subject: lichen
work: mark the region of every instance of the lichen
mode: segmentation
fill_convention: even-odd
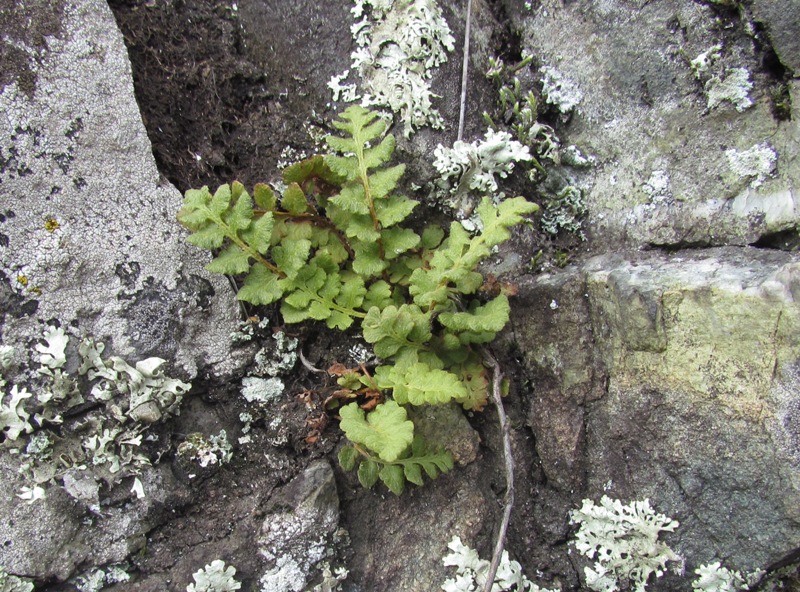
[[[356,0],[352,13],[358,20],[351,28],[356,47],[351,56],[352,60],[351,70],[358,74],[363,92],[359,93],[355,83],[344,83],[350,70],[332,78],[328,85],[333,93],[334,101],[350,102],[360,99],[364,107],[387,108],[398,114],[404,126],[404,136],[409,137],[417,128],[428,125],[437,129],[443,127],[442,117],[432,104],[433,94],[430,85],[432,70],[448,60],[447,52],[454,50],[454,41],[449,28],[435,0]]]
[[[434,166],[444,180],[455,178],[451,193],[458,193],[467,188],[485,194],[496,196],[499,190],[497,177],[505,178],[514,170],[515,163],[530,161],[532,156],[528,147],[513,139],[509,132],[488,129],[483,140],[477,140],[471,143],[456,141],[451,149],[439,144],[434,151]]]
[[[456,577],[447,579],[441,586],[441,590],[448,592],[473,592],[477,590],[482,590],[487,578],[490,562],[479,557],[477,551],[463,544],[460,537],[456,536],[447,544],[451,552],[443,558],[443,562],[446,567],[456,567]],[[493,592],[513,591],[518,592],[557,592],[542,588],[532,582],[523,574],[521,565],[517,561],[511,560],[507,551],[503,551],[492,588]]]
[[[193,574],[194,583],[187,586],[187,592],[232,592],[241,588],[241,583],[237,581],[234,577],[236,570],[233,566],[225,566],[225,562],[219,559],[213,561],[202,569]]]
[[[0,592],[32,592],[34,589],[34,584],[29,580],[8,574],[5,568],[0,567]]]
[[[740,177],[751,177],[750,186],[757,189],[766,179],[774,174],[778,155],[768,143],[764,142],[741,152],[733,148],[725,151],[725,155],[732,171]]]
[[[541,68],[542,80],[542,93],[547,103],[555,107],[561,114],[566,115],[571,113],[583,99],[583,94],[578,85],[555,68],[550,66],[545,66]]]
[[[27,480],[17,495],[21,499],[31,503],[46,497],[46,485],[57,483],[70,495],[93,511],[100,511],[99,491],[102,483],[113,486],[125,478],[138,475],[151,462],[141,451],[143,436],[149,425],[178,412],[180,401],[191,385],[164,375],[162,370],[165,360],[158,358],[148,358],[131,366],[119,357],[102,358],[103,344],[86,337],[76,346],[80,362],[72,365],[68,364],[70,336],[61,327],[49,326],[32,353],[34,370],[20,368],[19,375],[33,377],[31,391],[14,383],[9,389],[5,377],[0,383],[0,425],[8,447],[19,456],[19,473]],[[10,368],[15,352],[9,346],[3,346],[3,372]],[[134,483],[133,493],[139,497],[143,490]],[[75,373],[66,371],[77,366]]]
[[[177,453],[179,456],[189,461],[198,463],[200,467],[205,468],[211,465],[221,465],[230,461],[233,454],[233,449],[227,438],[227,434],[224,429],[215,435],[213,434],[207,437],[203,434],[199,432],[192,433],[187,436],[185,441],[178,446]]]
[[[750,72],[745,68],[741,67],[728,69],[722,78],[718,77],[711,77],[705,86],[707,94],[707,103],[708,109],[712,109],[725,102],[731,103],[739,113],[754,105],[749,96],[749,92],[754,87],[750,79]]]
[[[651,574],[660,577],[665,571],[667,562],[682,562],[681,558],[664,543],[658,540],[661,531],[672,532],[679,526],[678,522],[654,511],[647,499],[623,505],[621,501],[603,496],[599,506],[589,499],[584,499],[582,508],[571,511],[571,523],[581,525],[575,536],[575,547],[584,555],[594,562],[593,566],[584,568],[586,586],[598,592],[614,592],[620,589],[620,581],[630,581],[635,592],[644,592]]]
[[[746,590],[748,586],[741,572],[733,571],[721,566],[721,562],[716,562],[699,566],[695,571],[698,577],[692,582],[692,589],[696,592],[734,592],[738,590]]]

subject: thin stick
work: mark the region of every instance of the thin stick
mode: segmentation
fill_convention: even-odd
[[[470,29],[472,5],[472,0],[467,0],[467,12],[465,30],[465,37],[463,53],[462,73],[459,121],[457,137],[457,142],[463,139],[466,106],[470,45]]]
[[[501,389],[503,377],[502,369],[497,361],[488,351],[484,351],[484,355],[491,366],[493,375],[492,394],[497,411],[503,443],[506,479],[506,489],[504,513],[496,540],[492,559],[482,592],[491,592],[501,559],[514,501],[514,461],[512,456],[510,426],[503,406]]]

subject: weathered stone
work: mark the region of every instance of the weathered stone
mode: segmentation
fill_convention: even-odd
[[[20,31],[11,31],[2,44],[27,53],[26,69],[3,73],[8,78],[0,93],[0,108],[5,115],[0,122],[0,190],[3,195],[0,228],[0,271],[17,297],[35,303],[33,315],[4,318],[4,342],[21,344],[40,334],[42,321],[74,324],[77,332],[105,342],[122,357],[156,355],[168,359],[192,377],[201,359],[225,372],[235,365],[227,337],[235,323],[236,308],[225,278],[211,278],[201,270],[205,255],[185,244],[174,216],[182,199],[176,190],[160,179],[133,93],[130,69],[122,39],[106,4],[89,0],[51,8],[47,2],[30,7],[30,24],[44,31],[29,44],[10,41]],[[14,27],[14,21],[3,20],[1,27]]]
[[[230,349],[229,333],[235,328],[237,312],[231,290],[224,278],[210,278],[203,270],[204,256],[187,246],[174,216],[182,197],[159,176],[133,94],[130,67],[120,33],[105,1],[85,0],[69,3],[37,2],[0,7],[4,67],[0,85],[0,269],[0,322],[4,344],[15,346],[19,359],[24,359],[48,323],[57,322],[77,336],[89,336],[108,345],[107,352],[135,360],[151,355],[167,358],[173,373],[194,379],[199,365],[208,364],[210,371],[228,375],[241,363]],[[144,533],[154,526],[151,519],[159,510],[153,496],[174,501],[179,485],[155,469],[140,476],[147,489],[146,501],[102,507],[101,515],[90,520],[59,487],[50,487],[47,499],[28,505],[16,496],[22,483],[13,476],[20,459],[3,450],[4,479],[0,510],[3,544],[0,550],[0,565],[15,574],[63,581],[85,562],[119,563],[144,545]],[[95,507],[97,485],[67,474],[63,486]],[[140,407],[134,414],[140,419],[158,419],[161,411]],[[148,485],[155,481],[167,489],[162,495]]]
[[[523,48],[544,66],[557,69],[582,95],[568,125],[556,129],[564,144],[575,144],[595,161],[591,168],[572,171],[578,185],[584,187],[589,211],[588,225],[596,242],[671,246],[752,244],[771,234],[796,227],[798,221],[797,190],[800,180],[796,164],[800,133],[793,121],[777,121],[771,99],[774,81],[747,33],[753,25],[711,5],[685,0],[637,3],[633,8],[629,2],[541,2],[532,12],[512,10],[523,33]],[[763,172],[733,164],[731,158],[761,145],[775,155],[774,163],[763,163]],[[691,61],[706,53],[707,67],[701,74]],[[741,74],[742,88],[734,88],[735,73]],[[735,91],[743,93],[740,98],[722,99]],[[797,105],[791,119],[797,119]]]
[[[687,568],[724,558],[732,569],[761,570],[793,554],[800,539],[797,398],[800,320],[800,263],[793,254],[765,250],[725,248],[675,254],[631,253],[593,257],[582,267],[553,278],[539,278],[523,286],[520,298],[540,312],[524,331],[515,330],[522,351],[536,378],[531,423],[547,476],[560,486],[586,486],[586,496],[598,499],[603,493],[625,500],[650,498],[658,508],[682,522],[671,544],[687,561]],[[578,368],[583,364],[590,373],[581,390],[571,391],[565,368]],[[599,387],[607,389],[604,397],[590,394]],[[587,355],[587,343],[594,347],[596,358]],[[557,307],[545,304],[558,294]],[[548,348],[557,347],[558,355],[546,355]]]
[[[800,7],[795,3],[786,3],[767,0],[755,0],[750,8],[756,21],[763,24],[771,42],[774,50],[780,62],[796,76],[800,75],[800,39],[797,34],[800,29]]]
[[[270,567],[260,580],[262,592],[300,592],[322,568],[322,561],[336,557],[335,544],[343,542],[336,536],[339,522],[339,503],[333,471],[327,461],[321,460],[313,463],[298,477],[275,494],[269,502],[259,541],[259,552],[269,562]]]

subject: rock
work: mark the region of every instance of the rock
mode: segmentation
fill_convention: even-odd
[[[107,4],[93,0],[74,2],[40,2],[0,9],[3,52],[0,94],[0,230],[0,322],[4,344],[15,346],[19,360],[29,355],[47,325],[56,323],[78,337],[89,336],[108,345],[107,352],[136,361],[150,355],[169,359],[170,372],[191,380],[203,364],[210,373],[228,375],[241,365],[240,357],[231,353],[229,334],[236,326],[237,308],[225,278],[212,278],[203,271],[204,256],[187,245],[174,216],[182,200],[178,192],[160,177],[133,93],[130,68],[123,42]],[[140,477],[148,484],[155,480],[167,489],[162,495],[147,486],[148,500],[103,507],[100,516],[87,515],[59,488],[51,487],[47,498],[29,506],[16,496],[21,484],[14,478],[19,460],[4,447],[1,457],[5,473],[0,511],[4,544],[0,550],[0,565],[15,574],[63,581],[85,562],[112,563],[123,561],[144,545],[144,534],[155,525],[160,506],[152,496],[174,501],[181,487],[154,468]],[[78,498],[96,507],[97,484],[68,475],[63,485]],[[160,419],[159,409],[137,409],[139,419]]]
[[[798,467],[797,385],[800,350],[795,337],[800,329],[800,263],[794,254],[766,250],[725,248],[675,253],[630,253],[596,256],[580,268],[522,285],[523,311],[539,310],[523,331],[516,330],[520,348],[536,376],[530,421],[546,474],[559,488],[575,487],[596,501],[604,494],[626,501],[649,498],[656,508],[682,523],[669,544],[686,559],[687,573],[704,563],[722,559],[729,568],[750,571],[767,568],[793,555],[800,536],[800,474]],[[671,583],[667,589],[688,589],[688,581]],[[557,296],[557,306],[546,305]]]
[[[763,0],[755,0],[750,8],[755,21],[761,23],[765,27],[773,48],[782,65],[789,69],[796,76],[800,75],[800,41],[797,36],[797,32],[800,28],[800,8],[794,3],[780,4]]]
[[[776,118],[775,80],[748,31],[755,30],[753,23],[709,3],[678,0],[643,4],[636,8],[625,2],[542,2],[532,12],[508,8],[522,34],[523,51],[532,55],[544,73],[556,69],[583,97],[571,113],[569,124],[556,126],[563,145],[575,144],[593,160],[593,167],[569,172],[584,191],[589,211],[588,226],[595,243],[672,246],[753,244],[776,233],[795,228],[798,222],[797,191],[800,179],[796,163],[800,132],[791,120]],[[766,21],[778,55],[793,56],[796,37],[792,10],[783,22],[783,10],[768,2],[755,2],[753,15]],[[761,173],[732,164],[731,155],[744,153],[763,145],[775,155],[775,161]],[[789,82],[790,95],[797,95],[796,82]]]
[[[0,105],[5,116],[0,123],[0,180],[3,196],[0,218],[0,270],[4,283],[30,313],[15,317],[4,315],[4,342],[22,343],[41,334],[41,322],[56,320],[109,345],[118,356],[155,356],[166,358],[192,378],[201,360],[225,373],[237,364],[228,347],[237,312],[226,281],[203,272],[204,255],[186,244],[174,216],[182,200],[177,191],[159,177],[133,93],[130,69],[122,39],[106,4],[89,0],[71,4],[36,3],[29,8],[26,24],[3,19],[4,48],[27,27],[38,34],[13,46],[16,68],[4,71]]]
[[[335,547],[343,542],[344,533],[338,532],[339,518],[339,503],[333,471],[327,461],[321,460],[313,463],[300,475],[276,493],[268,502],[267,515],[263,523],[259,540],[259,552],[271,566],[260,579],[261,592],[300,592],[325,566],[323,562],[333,558],[342,550]]]

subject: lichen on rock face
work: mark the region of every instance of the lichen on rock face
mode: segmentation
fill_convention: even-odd
[[[362,105],[387,108],[398,115],[404,126],[404,134],[407,138],[419,127],[429,125],[434,128],[443,128],[444,122],[432,102],[435,97],[430,87],[432,70],[448,60],[447,53],[454,50],[454,41],[449,28],[435,0],[356,0],[352,12],[358,20],[351,29],[357,47],[352,54],[352,69],[360,76],[363,93],[358,93],[354,84],[342,84],[349,72],[334,77],[328,85],[334,93],[334,100],[351,101],[361,99]]]

